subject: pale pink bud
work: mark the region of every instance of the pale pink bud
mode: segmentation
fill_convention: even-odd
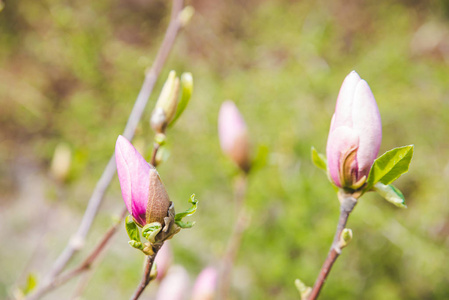
[[[165,241],[163,245],[159,251],[155,259],[155,261],[157,269],[157,280],[161,281],[165,276],[173,260],[173,255],[171,247],[169,241]]]
[[[213,300],[216,291],[218,275],[216,270],[212,267],[208,267],[201,272],[196,280],[192,293],[192,300]]]
[[[156,300],[184,300],[188,298],[188,294],[190,281],[187,271],[183,267],[179,266],[173,266],[170,270],[165,278],[160,285],[156,296]]]
[[[223,103],[220,109],[218,120],[218,127],[220,143],[223,152],[231,158],[240,168],[246,172],[250,169],[249,143],[247,129],[245,122],[234,102],[228,100]]]
[[[170,199],[165,189],[155,168],[147,162],[125,137],[119,136],[116,143],[116,148],[115,155],[116,159],[118,176],[120,183],[123,199],[128,210],[138,225],[143,226],[148,223],[157,222],[164,224],[164,219],[167,215],[170,204]]]
[[[356,72],[352,71],[345,79],[341,87],[338,97],[335,112],[332,118],[331,125],[326,148],[327,155],[328,169],[332,181],[339,187],[352,189],[356,190],[364,184],[379,150],[382,136],[381,120],[378,108],[374,97],[366,81],[362,80]]]

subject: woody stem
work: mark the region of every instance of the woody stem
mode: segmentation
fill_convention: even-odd
[[[353,196],[345,194],[339,193],[340,207],[340,215],[339,220],[331,248],[317,278],[310,294],[308,300],[316,300],[329,274],[334,263],[341,253],[340,238],[341,234],[345,227],[350,214],[356,205],[357,201]]]

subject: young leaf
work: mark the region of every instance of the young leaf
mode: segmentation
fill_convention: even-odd
[[[382,184],[387,185],[391,183],[408,171],[411,160],[413,155],[414,145],[402,146],[404,147],[395,148],[385,153],[381,156],[377,158],[374,162],[368,177],[366,190],[371,189],[377,182],[381,182]]]
[[[374,190],[386,200],[391,203],[401,208],[408,208],[405,204],[405,199],[401,191],[392,185],[385,185],[379,182],[374,185]]]
[[[180,227],[184,229],[188,228],[192,228],[194,226],[195,222],[196,221],[190,221],[186,222],[180,221],[175,221],[175,225],[176,224]]]
[[[192,207],[184,212],[176,214],[175,217],[175,222],[183,221],[182,220],[183,218],[189,216],[193,215],[196,211],[197,209],[197,205],[198,201],[195,198],[195,194],[192,194],[189,200],[189,201],[192,205]]]
[[[125,227],[129,237],[131,240],[132,241],[140,242],[140,236],[139,231],[136,224],[130,215],[128,215],[125,220]]]
[[[318,153],[314,147],[312,147],[311,152],[312,156],[312,161],[314,164],[314,165],[323,170],[326,172],[327,172],[327,166],[326,157],[322,154]]]
[[[259,147],[258,145],[257,153],[255,157],[251,163],[251,172],[254,172],[261,169],[266,166],[268,161],[269,155],[269,148],[265,145],[260,145]]]
[[[151,222],[153,223],[146,224],[142,229],[142,235],[148,240],[152,243],[156,242],[155,241],[155,238],[157,235],[162,229],[162,225],[158,222]]]
[[[36,287],[38,282],[36,275],[34,273],[30,273],[27,278],[27,280],[25,288],[23,290],[23,294],[26,295],[33,291]]]

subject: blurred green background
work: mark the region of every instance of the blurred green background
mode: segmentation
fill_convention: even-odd
[[[183,116],[168,134],[171,157],[158,169],[177,210],[187,208],[189,195],[195,192],[200,202],[198,212],[191,219],[198,222],[193,229],[183,231],[172,240],[176,262],[188,269],[192,280],[206,265],[216,265],[223,253],[235,216],[232,198],[237,169],[220,151],[217,134],[217,116],[220,105],[226,99],[234,100],[247,121],[255,154],[262,149],[268,150],[266,166],[251,175],[246,202],[252,216],[251,224],[244,237],[233,274],[233,299],[299,299],[293,282],[297,277],[312,286],[330,246],[338,217],[338,200],[325,175],[310,162],[310,146],[324,153],[330,120],[339,88],[345,76],[354,69],[369,83],[377,101],[383,122],[383,140],[380,152],[402,145],[415,144],[415,154],[410,171],[396,182],[406,197],[408,210],[398,209],[374,194],[364,195],[347,224],[353,230],[354,240],[337,262],[319,299],[449,299],[449,207],[448,203],[449,149],[449,2],[416,0],[390,1],[336,0],[298,1],[250,1],[188,0],[197,12],[178,38],[145,113],[134,142],[149,155],[153,136],[148,120],[164,79],[171,69],[192,72],[195,80],[194,96]],[[121,133],[141,85],[145,68],[152,63],[168,22],[170,2],[161,0],[112,0],[108,1],[23,0],[6,2],[0,14],[0,241],[0,299],[11,295],[17,285],[23,286],[28,272],[45,273],[77,227],[94,186],[114,149],[116,137]],[[121,229],[92,275],[83,299],[128,299],[141,277],[142,255],[128,246],[126,233]],[[123,206],[118,181],[114,179],[85,247],[70,266],[81,260],[112,223],[111,216],[119,213]],[[61,142],[71,147],[72,161],[68,177],[62,182],[54,179],[49,171],[55,148]],[[43,299],[70,299],[78,280],[74,280]],[[152,285],[147,296],[157,288]]]

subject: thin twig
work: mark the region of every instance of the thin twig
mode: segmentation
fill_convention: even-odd
[[[123,134],[128,140],[132,140],[136,129],[161,70],[173,46],[176,37],[181,25],[179,14],[183,7],[183,0],[174,0],[172,10],[170,23],[165,34],[164,39],[158,52],[152,67],[146,72],[144,81],[126,125]],[[63,270],[74,254],[83,248],[85,239],[89,231],[104,197],[105,193],[111,182],[116,172],[115,156],[113,154],[95,187],[80,225],[77,231],[72,237],[67,245],[53,265],[51,270],[47,277],[46,281],[52,281]]]
[[[45,283],[37,288],[27,297],[25,299],[29,300],[33,300],[38,299],[50,291],[60,286],[68,281],[73,278],[79,275],[83,272],[88,270],[100,254],[107,244],[117,231],[127,211],[126,207],[122,212],[118,222],[115,223],[105,234],[101,240],[85,260],[77,267],[67,272],[57,276],[51,281]]]
[[[340,209],[340,215],[339,220],[336,231],[331,248],[317,278],[310,294],[307,300],[314,300],[318,297],[320,292],[333,265],[341,253],[340,238],[341,234],[345,227],[349,216],[352,211],[357,203],[356,199],[349,195],[339,194],[341,204]]]
[[[227,300],[230,286],[232,268],[236,259],[241,242],[243,234],[246,229],[248,222],[248,216],[246,211],[244,208],[244,200],[247,188],[247,176],[246,173],[237,180],[235,188],[235,202],[237,214],[237,219],[234,225],[233,231],[229,239],[225,253],[222,260],[222,264],[220,270],[218,293],[218,299],[223,300]]]
[[[154,261],[158,252],[159,251],[163,244],[156,244],[158,245],[153,245],[153,255],[148,255],[146,258],[145,266],[143,275],[141,281],[138,286],[136,290],[130,300],[137,300],[141,295],[146,287],[147,287],[151,280],[151,272]]]
[[[158,163],[157,162],[157,158],[156,160],[158,149],[159,151],[160,145],[159,143],[154,143],[153,147],[152,158],[151,156],[150,164],[154,166],[155,167],[156,167]]]

